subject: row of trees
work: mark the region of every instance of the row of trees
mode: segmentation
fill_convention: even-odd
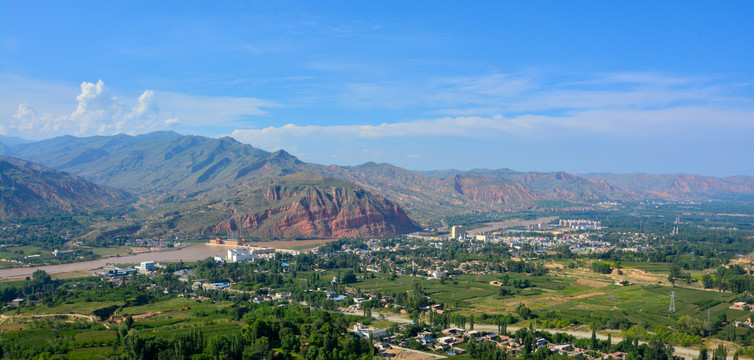
[[[342,315],[321,311],[315,311],[299,306],[291,306],[271,308],[266,306],[257,306],[242,319],[247,324],[241,332],[205,337],[200,330],[194,329],[169,338],[157,336],[132,330],[123,339],[123,351],[127,358],[135,360],[158,359],[183,359],[188,358],[206,360],[242,359],[288,359],[301,358],[309,360],[323,360],[327,359],[340,360],[371,359],[376,351],[371,343],[347,332],[348,320]]]

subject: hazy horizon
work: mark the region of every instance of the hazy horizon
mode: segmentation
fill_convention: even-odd
[[[720,175],[684,172],[668,173],[651,173],[638,171],[620,172],[594,171],[581,172],[558,168],[554,169],[519,169],[502,166],[496,166],[494,167],[454,168],[428,168],[424,169],[416,168],[404,168],[408,170],[425,173],[430,172],[459,171],[468,172],[476,170],[510,170],[518,172],[564,172],[587,177],[605,174],[625,175],[632,174],[667,175],[696,175],[716,177],[720,178],[740,176],[750,176],[752,175],[740,174]],[[380,162],[369,160],[359,163],[319,163],[311,161],[306,161],[310,163],[316,163],[320,165],[354,166],[364,165],[369,163],[382,164],[384,163],[396,166],[398,166],[389,162]],[[37,140],[31,140],[13,136],[8,137],[0,134],[0,141],[2,137],[19,139],[27,143],[31,143],[55,138],[55,137]],[[91,135],[94,136],[106,136],[125,135],[134,136],[151,134],[152,133],[136,134],[133,135],[120,133],[112,135]],[[258,149],[270,152],[281,150],[288,152],[286,149],[269,150],[261,148]],[[188,136],[193,134],[183,134],[170,130],[179,136]],[[74,135],[60,135],[63,136],[76,136]],[[203,135],[193,135],[197,137]]]

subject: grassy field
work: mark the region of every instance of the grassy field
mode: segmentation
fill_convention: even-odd
[[[204,311],[207,312],[225,308],[231,304],[229,303],[225,303],[213,304],[209,302],[202,302],[183,297],[179,297],[151,304],[140,306],[129,307],[123,310],[120,314],[125,315],[131,314],[132,315],[149,313],[150,312],[173,312],[174,314],[180,310],[186,308],[191,308],[184,313],[186,317],[192,316],[196,316],[198,312]]]
[[[38,305],[32,308],[20,308],[19,312],[6,313],[7,318],[0,322],[0,337],[6,341],[17,342],[23,346],[40,349],[63,342],[71,344],[73,348],[66,358],[71,359],[100,359],[113,358],[121,349],[113,346],[118,337],[117,332],[118,324],[109,324],[110,330],[100,323],[82,319],[73,322],[72,318],[59,316],[41,317],[39,315],[60,314],[75,314],[90,315],[96,309],[111,305],[123,305],[124,301],[115,301],[109,302],[77,302],[69,304],[62,304],[53,308]],[[175,298],[147,305],[126,308],[117,315],[133,314],[134,320],[134,328],[147,335],[162,337],[172,337],[178,334],[188,333],[193,329],[201,329],[203,336],[224,335],[239,331],[245,326],[242,322],[229,320],[224,310],[232,304],[228,302],[215,303],[184,298]]]
[[[615,287],[593,296],[551,303],[539,303],[536,307],[543,309],[553,309],[566,316],[577,318],[601,317],[608,318],[626,318],[632,323],[642,326],[674,326],[679,318],[686,315],[700,319],[706,318],[706,312],[695,303],[701,300],[716,299],[723,302],[711,308],[710,312],[715,315],[720,312],[725,312],[730,319],[742,319],[747,316],[744,312],[727,309],[728,303],[734,296],[727,294],[684,288],[675,288],[660,286],[631,286],[627,287]],[[676,291],[676,313],[669,313],[670,297],[671,291]]]
[[[621,262],[620,265],[624,268],[634,268],[650,272],[656,273],[669,274],[672,264],[668,263],[644,262],[637,262],[632,261],[628,262]]]
[[[109,340],[113,340],[117,339],[117,334],[115,330],[97,330],[93,331],[85,331],[75,334],[74,338],[77,343],[100,343],[105,342]]]
[[[93,271],[89,270],[79,270],[81,271],[76,271],[48,274],[50,275],[52,279],[70,279],[90,277],[93,276]]]
[[[0,268],[6,268],[17,267],[21,265],[21,264],[18,263],[13,261],[4,261],[0,260]],[[6,258],[7,260],[7,256],[2,258]],[[2,256],[1,254],[0,256]]]
[[[23,307],[19,308],[19,313],[26,315],[62,314],[74,314],[91,315],[93,311],[107,306],[116,305],[123,305],[124,301],[120,301],[114,300],[115,301],[101,302],[89,302],[79,301],[71,303],[64,303],[53,307],[49,307],[41,304],[33,307]]]
[[[445,282],[405,276],[390,280],[380,275],[374,279],[367,279],[351,286],[364,290],[398,292],[411,290],[416,283],[421,284],[425,292],[436,302],[443,303],[465,314],[496,314],[513,312],[519,304],[525,304],[539,314],[555,311],[559,317],[573,319],[583,324],[599,319],[628,319],[632,324],[651,327],[675,325],[680,317],[687,315],[705,321],[707,316],[707,308],[697,304],[701,301],[712,300],[721,302],[710,308],[711,317],[716,318],[719,313],[726,313],[728,320],[744,320],[750,315],[745,311],[727,309],[736,295],[692,288],[649,285],[620,286],[606,280],[600,281],[580,279],[573,277],[548,275],[544,276],[531,276],[510,273],[508,281],[527,279],[533,286],[527,289],[513,289],[514,295],[498,296],[499,287],[488,284],[492,280],[500,280],[500,275],[476,276],[472,275],[462,276]],[[670,291],[676,291],[676,313],[669,313]],[[663,267],[648,268],[657,271]]]
[[[112,356],[120,353],[115,351],[111,348],[90,347],[88,348],[79,348],[75,349],[69,353],[67,358],[71,360],[78,360],[101,359],[109,359],[114,357]]]
[[[0,249],[0,259],[13,260],[20,260],[27,256],[34,255],[38,255],[45,251],[41,248],[36,246],[18,246],[16,247],[12,247]],[[19,264],[11,261],[6,263],[9,265],[5,267],[12,267],[19,266]],[[48,254],[52,254],[49,251]]]

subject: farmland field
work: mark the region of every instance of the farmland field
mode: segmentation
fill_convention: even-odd
[[[440,281],[407,276],[401,276],[394,280],[379,277],[362,281],[351,286],[364,290],[379,290],[383,292],[393,292],[410,291],[417,282],[435,302],[444,303],[466,314],[493,314],[514,312],[518,304],[524,304],[539,313],[554,311],[564,318],[571,318],[585,325],[595,318],[625,318],[633,324],[643,326],[674,326],[681,317],[687,315],[701,320],[706,319],[708,309],[696,304],[708,300],[719,300],[718,304],[709,308],[713,317],[723,312],[729,320],[745,320],[749,315],[744,311],[728,309],[728,305],[736,297],[731,294],[692,288],[651,285],[620,286],[611,283],[560,276],[529,276],[518,274],[509,274],[509,281],[528,279],[533,287],[515,291],[513,295],[503,296],[497,295],[500,287],[488,284],[493,280],[498,280],[502,277],[498,275],[473,276],[469,275],[460,276],[452,280]],[[676,292],[676,313],[669,313],[670,296],[671,290]],[[653,268],[651,262],[647,268]]]

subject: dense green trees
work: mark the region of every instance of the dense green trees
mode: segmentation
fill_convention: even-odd
[[[518,315],[523,319],[528,319],[534,316],[531,309],[522,303],[520,303],[515,310]]]
[[[344,315],[314,310],[299,306],[271,307],[263,305],[257,305],[242,319],[246,325],[242,331],[207,337],[203,335],[200,329],[194,328],[169,338],[161,337],[157,334],[132,330],[122,339],[124,356],[129,360],[162,359],[182,359],[189,358],[205,360],[244,359],[285,359],[302,358],[308,360],[328,359],[341,360],[370,359],[376,353],[371,343],[347,332],[348,321]]]
[[[715,284],[713,277],[709,274],[704,274],[702,278],[703,287],[706,289],[709,289],[714,288]]]
[[[55,299],[63,295],[58,288],[60,281],[54,281],[44,270],[36,270],[28,280],[22,284],[18,285],[4,286],[0,289],[0,301],[7,302],[17,298],[26,298],[34,300],[39,299],[43,299],[46,303],[50,303]]]
[[[592,271],[599,273],[605,274],[609,274],[611,273],[613,269],[611,265],[605,262],[598,261],[591,263],[591,267]]]

